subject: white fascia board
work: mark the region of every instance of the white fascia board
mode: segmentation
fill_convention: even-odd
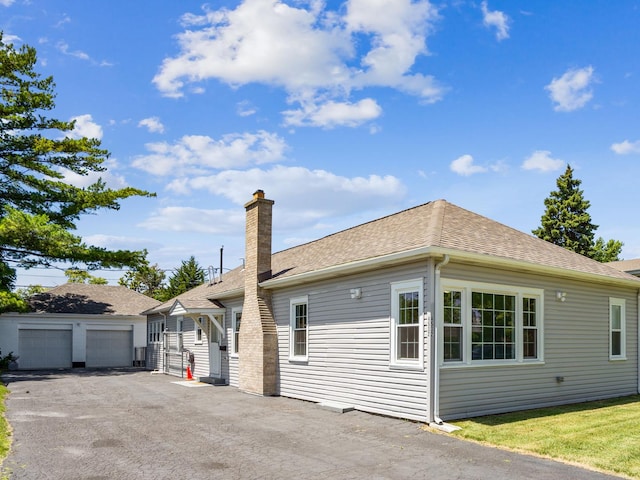
[[[409,261],[431,257],[442,257],[448,254],[452,260],[463,260],[473,264],[489,266],[500,266],[507,269],[515,269],[534,273],[550,275],[569,279],[586,280],[593,282],[615,285],[622,285],[636,288],[640,287],[640,282],[634,279],[623,279],[596,274],[549,266],[484,254],[471,253],[464,251],[439,247],[420,247],[420,248],[338,265],[319,270],[307,272],[282,278],[269,279],[259,284],[263,288],[270,289],[288,286],[350,274],[390,265],[404,263]]]

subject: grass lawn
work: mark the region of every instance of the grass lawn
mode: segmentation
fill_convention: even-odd
[[[11,431],[4,415],[5,413],[5,398],[9,391],[1,382],[0,384],[0,467],[8,454],[11,443]],[[4,474],[4,470],[0,469],[0,479],[8,478]]]
[[[640,479],[640,395],[572,405],[568,405],[448,422],[462,428],[452,434],[463,438],[527,453],[531,453],[629,477]]]

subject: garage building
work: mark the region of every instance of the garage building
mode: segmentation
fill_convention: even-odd
[[[146,318],[139,313],[155,306],[160,302],[122,286],[97,285],[68,283],[32,297],[29,302],[32,311],[28,313],[7,313],[0,315],[0,352],[5,355],[11,352],[18,357],[18,368],[22,370],[70,368],[98,368],[143,366],[145,346],[147,342]]]

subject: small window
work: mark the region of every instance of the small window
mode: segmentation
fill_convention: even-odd
[[[293,299],[290,302],[290,359],[295,360],[308,360],[308,299],[306,296]]]
[[[194,328],[195,326],[195,342],[193,343],[201,344],[202,342],[203,333],[202,331],[203,317],[198,317],[198,321],[193,323],[195,323]]]
[[[164,322],[157,321],[153,321],[148,324],[148,343],[161,343],[163,338]]]
[[[239,352],[239,338],[242,313],[242,310],[238,309],[234,309],[232,312],[232,325],[233,333],[232,340],[233,344],[232,347],[232,354],[237,355]]]
[[[625,313],[625,300],[623,299],[610,298],[609,320],[610,332],[610,359],[615,360],[622,360],[626,359],[626,350]]]
[[[392,343],[391,348],[391,364],[398,366],[408,366],[414,368],[422,368],[423,342],[422,336],[423,328],[423,288],[421,280],[406,282],[400,282],[392,284],[392,292],[391,307],[392,311],[391,326]]]

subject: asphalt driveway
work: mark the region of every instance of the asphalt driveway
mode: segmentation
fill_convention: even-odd
[[[579,479],[583,480],[617,478],[560,463],[485,447],[422,430],[420,424],[353,411],[341,414],[325,410],[312,403],[278,397],[258,397],[242,393],[232,387],[189,387],[174,383],[178,378],[141,371],[102,371],[12,373],[3,378],[10,388],[6,415],[13,428],[13,448],[3,466],[12,479],[191,479],[428,479],[432,480],[475,479],[536,479]]]

